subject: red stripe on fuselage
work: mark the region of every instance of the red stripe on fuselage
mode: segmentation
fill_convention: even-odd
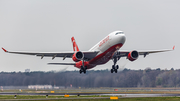
[[[87,69],[90,69],[96,66],[97,65],[99,65],[107,63],[112,57],[114,53],[117,49],[117,46],[119,50],[120,46],[121,48],[123,44],[117,44],[113,46],[108,49],[104,52],[100,54],[94,58],[89,61],[85,61],[84,64],[85,67],[86,65]],[[75,67],[80,68],[81,68],[82,64],[82,61],[80,61],[76,63]]]

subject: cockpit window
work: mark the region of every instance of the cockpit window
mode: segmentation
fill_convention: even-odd
[[[124,32],[118,32],[114,35],[120,34],[124,34]]]

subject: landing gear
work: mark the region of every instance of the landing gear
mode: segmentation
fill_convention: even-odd
[[[119,66],[118,65],[114,66],[116,65],[112,65],[111,73],[115,72],[116,73],[117,73]]]
[[[112,61],[113,59],[114,65],[112,65],[111,73],[115,72],[116,74],[117,72],[119,68],[119,67],[120,66],[116,65],[117,61],[121,58],[119,57],[118,57],[115,55],[114,54]],[[117,55],[119,54],[118,52]]]
[[[113,71],[115,70],[111,69],[111,73],[115,72]]]
[[[87,67],[88,66],[84,66],[84,58],[82,61],[82,65],[80,71],[79,70],[80,74],[81,74],[83,71],[85,75]]]
[[[80,75],[82,72],[80,69],[79,71]]]
[[[81,74],[83,71],[85,75],[87,67],[85,67],[81,66],[81,68],[79,72]]]
[[[113,70],[116,72],[114,73],[117,73],[117,69]]]

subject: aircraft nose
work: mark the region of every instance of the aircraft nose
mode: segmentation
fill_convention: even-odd
[[[123,34],[121,35],[120,36],[120,43],[124,44],[126,39],[125,35]]]

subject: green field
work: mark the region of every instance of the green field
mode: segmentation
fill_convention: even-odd
[[[0,100],[4,99],[67,99],[71,98],[69,99],[74,98],[78,99],[87,98],[94,98],[107,97],[111,97],[106,95],[101,96],[95,95],[91,95],[87,96],[89,95],[84,96],[80,96],[72,95],[74,96],[65,97],[61,95],[49,95],[47,98],[46,95],[17,95],[16,98],[13,96],[15,95],[0,95]],[[117,96],[120,97],[122,96]]]
[[[180,99],[179,97],[154,97],[152,98],[120,98],[117,100],[103,99],[82,99],[68,100],[69,99],[65,100],[60,100],[63,101],[179,101]],[[53,101],[57,101],[59,100],[55,100]]]
[[[40,93],[40,95],[17,95],[16,99],[15,97],[14,99],[14,95],[0,95],[0,101],[3,100],[9,101],[10,100],[14,100],[19,101],[17,100],[36,101],[38,100],[43,101],[113,101],[115,100],[110,100],[110,95],[89,95],[90,92],[90,94],[95,93],[93,94],[99,93],[106,94],[104,93],[110,94],[180,94],[180,88],[92,88],[82,89],[75,88],[77,89],[67,89],[53,90],[48,90],[40,89],[36,90],[32,89],[22,89],[24,90],[18,89],[12,89],[8,90],[0,91],[0,93],[11,93],[11,92],[19,94],[30,94],[28,93],[36,94]],[[114,101],[180,101],[180,97],[174,97],[176,96],[171,97],[147,97],[145,96],[134,98],[127,96],[122,95],[117,97],[120,99]],[[64,94],[67,94],[70,93],[80,94],[80,96],[75,95],[71,95],[68,97],[64,97],[63,93]],[[44,96],[48,93],[52,93],[52,91],[57,94],[55,95],[49,95],[48,97]],[[115,89],[118,89],[116,92]],[[83,94],[87,94],[88,95],[83,95]],[[175,95],[177,96],[179,95]]]
[[[15,97],[14,99],[14,95],[0,95],[0,100],[16,100],[16,101],[20,100],[23,101],[21,100],[31,101],[29,100],[33,101],[31,100],[36,101],[36,100],[40,101],[38,100],[45,101],[112,101],[114,100],[110,100],[110,96],[95,96],[97,95],[91,96],[81,96],[79,97],[75,96],[71,96],[67,98],[66,98],[63,96],[48,96],[48,98],[45,97],[47,96],[31,95],[17,95],[16,99]],[[180,101],[180,97],[152,97],[136,98],[123,98],[119,96],[119,99],[114,101]]]

